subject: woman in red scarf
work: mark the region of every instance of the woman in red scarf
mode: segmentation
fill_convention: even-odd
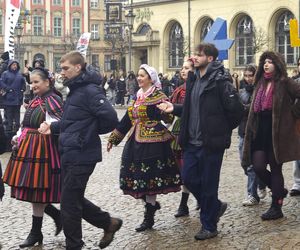
[[[261,55],[257,72],[255,78],[256,87],[254,92],[247,125],[244,145],[242,166],[248,166],[253,165],[255,171],[259,178],[271,189],[272,195],[272,203],[268,211],[261,215],[262,220],[273,220],[283,217],[282,209],[283,200],[286,196],[288,192],[284,187],[284,180],[282,172],[282,166],[284,162],[300,159],[300,137],[296,130],[296,119],[292,113],[292,107],[296,98],[300,98],[300,85],[293,80],[287,77],[286,66],[284,60],[280,54],[275,52],[267,51]],[[270,171],[266,169],[269,163]]]
[[[171,97],[171,102],[177,104],[183,104],[184,102],[186,90],[186,81],[188,77],[189,72],[194,70],[194,58],[190,58],[184,62],[182,67],[181,70],[180,75],[182,79],[184,82],[184,84],[176,88]],[[180,118],[177,118],[173,126],[172,131],[173,136],[174,134],[174,139],[171,144],[171,147],[173,151],[177,164],[181,170],[183,163],[183,152],[178,142],[178,140],[180,129]],[[180,217],[189,215],[189,209],[187,203],[190,191],[183,185],[182,188],[182,195],[180,203],[177,212],[174,216],[176,217]]]

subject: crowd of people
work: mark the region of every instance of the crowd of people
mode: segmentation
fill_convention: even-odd
[[[54,76],[45,66],[45,62],[39,59],[34,61],[32,67],[26,66],[22,74],[17,60],[9,60],[5,52],[2,57],[0,85],[4,115],[4,122],[0,114],[0,153],[11,151],[11,155],[0,182],[0,200],[4,194],[4,182],[11,187],[11,198],[32,203],[32,227],[25,241],[20,244],[20,249],[43,243],[42,225],[44,213],[52,218],[56,227],[55,236],[64,231],[67,249],[82,249],[83,245],[81,223],[82,219],[105,232],[99,243],[99,248],[105,248],[113,241],[116,232],[122,227],[122,219],[113,217],[85,197],[85,189],[97,163],[102,161],[100,134],[110,133],[106,148],[108,153],[127,136],[120,163],[120,187],[124,194],[143,201],[145,205],[144,220],[134,229],[139,232],[151,229],[155,224],[155,212],[162,208],[156,195],[182,191],[175,217],[189,216],[189,208],[187,203],[191,193],[195,199],[200,215],[200,228],[193,238],[197,240],[204,240],[218,236],[218,222],[227,209],[227,202],[218,199],[220,176],[224,152],[230,147],[233,128],[238,127],[239,143],[239,154],[242,168],[247,177],[247,197],[241,202],[243,206],[258,205],[269,189],[272,197],[270,208],[260,216],[262,220],[275,220],[283,217],[282,205],[288,191],[284,184],[282,168],[284,162],[294,161],[294,184],[290,191],[291,196],[300,195],[300,129],[297,121],[300,117],[300,74],[288,78],[285,61],[279,53],[267,51],[261,55],[258,66],[248,64],[243,71],[243,78],[240,82],[237,74],[232,75],[218,59],[218,51],[213,44],[201,43],[196,49],[193,56],[184,61],[181,69],[169,80],[167,75],[157,73],[156,69],[146,64],[141,65],[136,75],[132,71],[126,76],[124,71],[102,78],[99,73],[87,67],[84,56],[73,50],[60,59],[61,73]],[[127,111],[119,122],[113,105],[127,105]],[[21,104],[26,108],[23,121],[19,122]],[[59,210],[53,203],[61,204]],[[300,58],[298,65],[300,71]]]

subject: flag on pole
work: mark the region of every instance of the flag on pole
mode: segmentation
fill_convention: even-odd
[[[14,43],[14,31],[20,14],[21,0],[6,0],[6,7],[5,26],[5,36],[4,47],[4,51],[8,51],[9,53],[10,58],[13,59],[14,57],[15,48]]]
[[[85,57],[86,57],[86,55],[88,47],[89,42],[91,35],[91,33],[85,32],[87,33],[83,33],[79,39],[77,45],[76,49]]]

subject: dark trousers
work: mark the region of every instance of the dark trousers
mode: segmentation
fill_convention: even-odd
[[[7,134],[8,135],[15,134],[18,129],[19,129],[20,125],[20,110],[21,106],[20,105],[17,105],[13,106],[6,106],[4,107],[5,117],[6,123],[5,121],[6,126],[5,127],[5,131]]]
[[[61,205],[61,209],[63,228],[66,239],[66,249],[73,250],[81,249],[83,245],[82,236],[82,228],[81,224],[82,218],[94,226],[105,230],[109,227],[110,221],[110,217],[109,213],[103,211],[98,207],[84,197],[86,186],[90,176],[95,168],[95,164],[90,165],[67,165],[62,167],[62,176],[63,180],[62,184]]]
[[[215,231],[217,228],[217,224],[218,214],[220,207],[221,203],[218,198],[218,192],[220,172],[223,158],[224,150],[216,152],[212,152],[201,147],[197,147],[192,145],[188,145],[184,150],[183,163],[183,167],[182,176],[184,184],[190,191],[195,197],[200,204],[201,208],[200,213],[200,220],[202,225],[204,229],[211,231]]]

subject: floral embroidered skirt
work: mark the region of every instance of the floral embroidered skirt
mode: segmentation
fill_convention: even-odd
[[[18,151],[13,152],[9,161],[2,180],[11,187],[11,197],[21,200],[36,203],[60,203],[60,161],[55,138],[50,135],[42,135],[36,130],[33,129],[28,131],[25,137],[21,142]]]
[[[165,194],[172,192],[176,192],[180,191],[181,180],[179,170],[176,164],[169,142],[149,143],[137,143],[132,136],[126,143],[123,151],[120,175],[120,187],[124,193],[132,196],[135,198],[141,198],[146,195]]]

